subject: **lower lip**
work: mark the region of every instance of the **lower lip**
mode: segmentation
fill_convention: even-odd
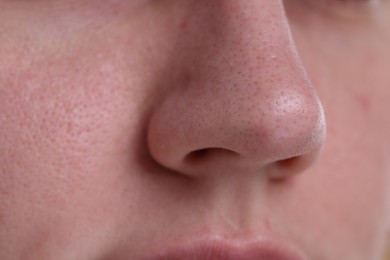
[[[158,254],[146,259],[151,260],[306,260],[306,258],[300,253],[282,244],[275,241],[264,239],[253,242],[231,242],[218,239],[207,239],[172,247],[159,253]]]

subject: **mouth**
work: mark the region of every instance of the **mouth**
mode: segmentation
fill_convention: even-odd
[[[190,243],[180,244],[170,247],[161,251],[146,260],[308,260],[301,252],[277,241],[269,239],[263,239],[249,242],[239,241],[230,241],[222,239],[212,239],[202,239]]]

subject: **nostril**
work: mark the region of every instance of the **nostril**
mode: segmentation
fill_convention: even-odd
[[[302,164],[300,156],[297,156],[293,157],[281,160],[269,165],[268,170],[268,176],[274,181],[283,181],[293,174],[293,173],[298,172],[298,168],[302,168],[299,166]]]
[[[213,148],[203,148],[205,149],[201,149],[193,151],[188,154],[185,159],[186,162],[193,164],[203,160],[207,158],[211,152],[212,152]]]
[[[277,163],[280,168],[290,168],[294,167],[295,164],[299,163],[299,159],[300,160],[298,156],[294,156],[296,157],[293,157],[281,160],[277,162]]]
[[[196,150],[191,152],[186,156],[185,160],[189,163],[196,163],[210,159],[211,157],[218,156],[237,156],[238,154],[234,151],[222,148],[214,147],[208,147],[210,148],[205,148]]]
[[[273,164],[272,163],[268,169],[269,176],[274,180],[278,181],[279,180],[283,180],[300,172],[308,166],[312,160],[309,158],[314,155],[303,155],[299,156],[296,156],[281,160],[278,161]]]

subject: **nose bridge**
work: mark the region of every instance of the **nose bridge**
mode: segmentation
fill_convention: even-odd
[[[192,80],[191,84],[196,85],[195,91],[202,89],[215,96],[219,94],[231,105],[229,98],[235,99],[235,105],[239,96],[249,104],[244,96],[248,98],[262,95],[263,102],[266,98],[272,103],[277,99],[282,100],[279,95],[285,96],[294,92],[297,99],[299,93],[312,91],[299,59],[291,36],[281,1],[250,0],[246,1],[226,0],[215,0],[211,1],[195,1],[183,23],[184,33],[178,37],[178,45],[185,49],[178,48],[178,52],[186,53],[183,60],[179,60],[180,64],[187,64],[187,68]]]
[[[295,58],[295,50],[291,39],[287,21],[284,12],[283,5],[280,0],[271,1],[259,0],[238,1],[234,0],[215,0],[207,1],[204,0],[200,1],[193,1],[183,19],[182,25],[183,33],[178,36],[178,46],[185,46],[185,51],[192,47],[192,50],[195,57],[203,62],[207,61],[210,66],[218,64],[218,68],[226,67],[231,69],[240,66],[253,68],[253,65],[279,57],[283,57],[286,60]],[[189,57],[194,60],[194,55]]]

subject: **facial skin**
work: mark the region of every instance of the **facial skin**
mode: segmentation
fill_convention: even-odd
[[[191,245],[203,240],[245,245],[268,238],[300,251],[305,260],[353,260],[382,259],[389,228],[389,171],[390,119],[388,115],[390,95],[390,5],[388,1],[272,0],[200,0],[122,1],[64,0],[0,1],[0,259],[50,259],[63,260],[146,259],[177,245]]]

